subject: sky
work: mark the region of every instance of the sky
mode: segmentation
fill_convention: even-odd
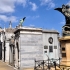
[[[69,4],[70,2],[70,0],[0,0],[0,25],[3,29],[4,27],[8,28],[9,26],[10,20],[12,23],[12,27],[15,28],[19,23],[20,19],[23,19],[21,18],[26,17],[25,22],[24,20],[23,26],[34,27],[46,29],[52,30],[56,30],[60,33],[62,31],[62,27],[65,23],[65,17],[59,12],[55,10],[54,9],[58,7],[62,7],[62,4]]]

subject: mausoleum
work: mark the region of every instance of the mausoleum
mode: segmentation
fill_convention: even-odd
[[[14,48],[15,52],[14,54],[15,58],[14,56],[12,63],[14,60],[14,65],[16,68],[20,68],[22,70],[24,68],[33,68],[35,64],[34,62],[35,58],[37,60],[47,60],[48,58],[53,59],[51,58],[55,59],[59,59],[59,57],[61,57],[60,49],[60,45],[58,40],[59,36],[59,33],[57,31],[53,30],[46,30],[48,29],[45,30],[41,28],[26,27],[18,27],[20,28],[16,28],[14,32],[15,36],[15,47],[14,45],[15,50]],[[13,55],[12,56],[13,58]]]

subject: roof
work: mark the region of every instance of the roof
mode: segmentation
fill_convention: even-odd
[[[43,31],[42,29],[43,33],[55,33],[59,34],[59,32],[55,30],[53,30],[43,29]]]
[[[39,32],[37,31],[41,32],[40,31],[44,33],[54,33],[59,34],[59,32],[55,30],[49,30],[40,28],[30,27],[18,27],[20,28],[16,28],[14,32],[15,33],[17,33],[19,31],[36,31]]]
[[[12,33],[16,30],[13,28],[8,28],[7,27],[6,32]]]

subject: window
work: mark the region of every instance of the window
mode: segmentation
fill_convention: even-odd
[[[53,46],[49,46],[49,52],[53,52]]]
[[[48,45],[47,47],[45,44],[44,49],[48,49]]]
[[[62,57],[66,57],[66,53],[62,53]]]
[[[62,51],[65,51],[65,47],[62,47]]]
[[[57,49],[57,46],[54,46],[54,49]]]

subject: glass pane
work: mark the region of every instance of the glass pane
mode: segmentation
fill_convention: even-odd
[[[49,46],[49,52],[53,52],[53,46]]]
[[[48,49],[48,45],[47,47],[45,44],[44,49]]]
[[[54,49],[57,49],[57,46],[54,46]]]

